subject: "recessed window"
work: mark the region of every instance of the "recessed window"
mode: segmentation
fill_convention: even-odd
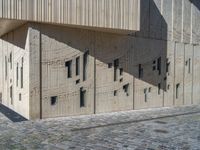
[[[129,96],[130,93],[128,92],[130,91],[129,88],[129,84],[127,84],[123,86],[123,89],[127,96]]]
[[[23,68],[24,58],[22,56],[21,64],[22,62],[21,67],[21,88],[23,88]]]
[[[10,90],[10,96],[11,104],[13,104],[13,87],[11,85]]]
[[[118,92],[117,90],[114,90],[114,96],[117,96]]]
[[[124,75],[123,74],[123,68],[120,68],[120,76]]]
[[[77,57],[76,60],[76,76],[80,75],[80,57]]]
[[[158,86],[158,95],[162,94],[161,93],[161,83],[159,83]]]
[[[108,63],[108,68],[112,68],[112,63]]]
[[[12,51],[10,54],[10,69],[12,69]]]
[[[84,82],[87,78],[87,72],[89,57],[89,51],[86,51],[83,56],[83,80]]]
[[[51,105],[56,105],[57,101],[58,97],[57,99],[57,96],[52,96],[51,99]]]
[[[150,86],[148,92],[150,93],[151,92],[151,88]]]
[[[17,62],[16,75],[16,86],[18,86],[19,74],[19,64]]]
[[[144,101],[147,102],[147,97],[148,91],[146,87],[144,90]]]
[[[114,60],[114,81],[117,81],[118,76],[117,75],[117,71],[119,67],[119,59],[115,59],[117,60]]]
[[[138,68],[139,76],[138,74],[139,78],[139,79],[143,77],[143,69],[141,64],[140,63]]]
[[[176,99],[180,98],[179,97],[179,93],[180,83],[179,83],[177,84],[176,85]]]
[[[80,83],[80,79],[78,79],[77,81],[76,79],[76,84],[79,84]]]
[[[20,92],[19,97],[19,101],[23,100],[22,99],[22,96]]]
[[[85,107],[86,95],[86,90],[83,90],[83,88],[80,88],[80,107]]]
[[[72,60],[65,62],[65,66],[67,69],[67,77],[70,78],[72,77],[72,66],[71,68],[72,64]]]
[[[170,63],[168,58],[166,61],[166,73],[169,73],[170,67]]]
[[[160,56],[157,60],[157,69],[159,73],[160,76],[161,72],[161,58]]]

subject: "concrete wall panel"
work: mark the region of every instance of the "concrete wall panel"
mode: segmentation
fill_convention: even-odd
[[[194,55],[193,66],[194,64],[193,69],[193,104],[200,104],[200,94],[199,96],[200,90],[200,46],[194,46]]]

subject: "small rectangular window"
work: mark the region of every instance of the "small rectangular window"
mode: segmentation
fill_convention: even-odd
[[[123,68],[120,68],[120,76],[124,75],[123,74]]]
[[[188,64],[188,72],[190,75],[191,71],[191,59],[189,57]]]
[[[51,99],[51,105],[56,105],[57,101],[58,97],[57,99],[57,96],[52,96]]]
[[[7,80],[7,56],[5,56],[5,80]]]
[[[19,95],[19,101],[23,100],[22,99],[21,92]]]
[[[17,62],[16,75],[16,86],[18,86],[19,73],[19,64]]]
[[[85,107],[86,95],[86,90],[83,90],[83,88],[80,88],[80,107]]]
[[[112,68],[112,63],[108,63],[108,68]]]
[[[129,89],[129,84],[127,84],[123,86],[123,89],[127,96],[129,96],[130,92],[129,94],[130,90]]]
[[[146,87],[144,90],[144,101],[147,102],[147,97],[148,91]]]
[[[87,78],[87,72],[89,57],[89,51],[88,51],[84,53],[83,58],[83,80],[84,82]]]
[[[176,85],[176,99],[180,98],[179,97],[179,93],[180,83],[179,83],[177,84]]]
[[[157,69],[159,73],[160,76],[161,74],[161,58],[160,56],[157,60]]]
[[[76,76],[80,75],[80,57],[77,57],[76,60]]]
[[[162,94],[161,93],[161,83],[159,83],[158,86],[158,95]]]
[[[118,77],[117,75],[117,71],[119,66],[119,59],[115,59],[117,60],[114,60],[114,81],[117,81]]]
[[[114,96],[117,96],[118,92],[117,90],[114,90]]]
[[[13,87],[11,85],[10,90],[10,96],[11,104],[13,104]]]
[[[10,54],[10,69],[12,69],[12,51]]]
[[[72,64],[72,60],[65,62],[65,67],[67,67],[67,77],[70,78],[72,77],[72,66],[71,68]]]
[[[22,60],[21,64],[22,62],[21,71],[21,88],[23,88],[23,67],[24,59],[23,56],[21,62]]]
[[[138,68],[139,76],[138,74],[139,78],[139,79],[143,78],[143,69],[141,64],[140,63]]]

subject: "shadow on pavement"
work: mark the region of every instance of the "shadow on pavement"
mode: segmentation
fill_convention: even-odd
[[[27,121],[27,119],[17,113],[10,109],[6,107],[1,104],[0,105],[0,113],[4,114],[7,118],[13,122],[18,122]]]

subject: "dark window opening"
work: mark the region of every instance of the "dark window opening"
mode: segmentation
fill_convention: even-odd
[[[83,88],[80,88],[80,107],[85,107],[86,95],[86,90],[83,90]]]
[[[148,92],[147,94],[147,88],[145,88],[144,91],[144,101],[147,102],[147,96]]]
[[[179,92],[180,84],[178,84],[180,83],[176,84],[176,98],[177,100],[179,96]]]
[[[5,55],[5,80],[7,80],[7,57]]]
[[[56,105],[57,101],[57,96],[52,96],[51,99],[51,105]]]
[[[148,92],[150,93],[151,91],[151,87],[150,87]]]
[[[83,80],[84,82],[87,78],[87,73],[88,63],[89,59],[88,61],[89,57],[89,51],[88,51],[84,53],[83,58]]]
[[[76,74],[77,76],[80,75],[80,57],[77,57],[76,60]]]
[[[12,69],[12,51],[10,54],[10,69]]]
[[[117,72],[119,65],[119,59],[115,59],[117,60],[114,60],[114,81],[117,81],[118,75],[117,77]]]
[[[108,63],[108,68],[112,68],[112,63]]]
[[[188,72],[190,75],[191,71],[191,59],[189,57],[188,64]]]
[[[65,62],[65,67],[67,67],[67,77],[70,78],[72,77],[72,69],[71,64],[72,66],[72,60]]]
[[[159,73],[160,76],[161,72],[161,58],[160,56],[157,60],[157,69]]]
[[[17,62],[16,75],[16,86],[18,86],[19,74],[19,64]]]
[[[120,82],[123,82],[123,78],[122,79],[121,77]]]
[[[21,71],[21,88],[23,88],[23,66],[24,58],[22,56],[22,60],[21,64],[22,62]]]
[[[141,64],[139,64],[139,70],[138,68],[139,75],[139,79],[142,78],[143,78],[143,69]]]
[[[22,99],[21,92],[19,95],[19,101],[23,100]]]
[[[116,90],[114,90],[114,96],[117,96],[118,91]]]
[[[11,85],[10,90],[10,94],[11,104],[13,104],[13,87]]]
[[[78,79],[77,81],[76,79],[76,84],[79,84],[80,83],[80,79]]]
[[[123,68],[120,68],[120,76],[124,75],[123,74]]]
[[[127,84],[123,86],[123,89],[127,96],[129,96],[130,92],[129,94],[130,90],[129,89],[129,84]]]
[[[161,83],[159,83],[158,86],[158,95],[162,94],[161,93]]]
[[[168,59],[166,61],[166,73],[169,73],[170,63]]]
[[[170,85],[168,83],[168,88],[167,86],[168,90],[170,89]]]

